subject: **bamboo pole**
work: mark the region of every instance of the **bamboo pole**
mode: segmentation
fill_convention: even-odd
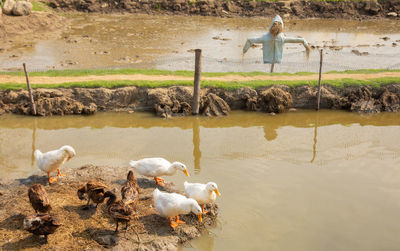
[[[200,93],[201,70],[201,49],[196,49],[195,52],[195,65],[194,84],[193,102],[193,106],[192,113],[194,115],[198,115],[199,113]]]
[[[28,73],[26,68],[26,64],[24,62],[23,65],[26,78],[27,86],[30,100],[32,111],[33,111],[33,115],[37,115],[36,107],[34,101],[31,88],[29,81]]]
[[[270,73],[273,73],[274,69],[274,63],[271,64]]]
[[[322,72],[323,56],[323,49],[321,49],[320,52],[320,62],[319,73],[318,88],[317,105],[317,110],[321,109],[320,108],[320,104],[321,90],[321,76]]]

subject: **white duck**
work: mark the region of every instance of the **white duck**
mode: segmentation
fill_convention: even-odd
[[[188,177],[189,175],[186,166],[182,163],[178,162],[174,162],[171,164],[167,159],[161,158],[156,157],[154,158],[146,158],[136,161],[131,160],[130,165],[140,174],[149,177],[153,177],[157,185],[163,186],[166,185],[162,182],[165,180],[159,177],[163,175],[170,176],[174,175],[178,170],[183,171]]]
[[[201,209],[199,205],[195,200],[176,193],[172,193],[162,192],[157,189],[154,189],[153,196],[155,207],[159,214],[164,217],[167,217],[170,223],[170,226],[173,228],[177,227],[179,223],[184,225],[184,221],[179,220],[179,214],[187,214],[191,212],[197,215],[200,222],[202,222],[202,213]],[[173,218],[176,218],[174,223]]]
[[[185,181],[184,184],[185,191],[189,198],[193,198],[194,199],[201,205],[202,211],[205,214],[209,212],[204,210],[205,204],[211,203],[215,201],[216,199],[216,195],[220,196],[221,195],[218,189],[218,187],[216,183],[212,182],[208,182],[207,184],[195,183],[190,183]]]
[[[55,171],[56,169],[58,172],[58,176],[63,176],[60,171],[61,166],[67,161],[76,155],[75,150],[70,146],[66,145],[59,148],[61,149],[51,151],[44,153],[37,149],[34,153],[37,165],[42,171],[47,172],[49,183],[53,183],[56,179],[57,178],[52,178],[50,177],[50,173]]]

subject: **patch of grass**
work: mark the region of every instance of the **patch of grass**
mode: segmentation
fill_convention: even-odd
[[[163,9],[161,3],[156,3],[155,8],[159,11],[161,11]]]
[[[33,11],[48,11],[48,9],[46,5],[44,3],[36,1],[32,1],[34,2],[31,2],[33,6]]]
[[[330,71],[326,73],[328,74],[333,73],[338,74],[336,73],[343,74],[371,74],[385,72],[400,72],[400,69],[394,69],[390,70],[386,69],[361,69],[359,70],[354,70],[336,71]]]
[[[55,84],[31,84],[32,88],[97,88],[101,87],[106,88],[114,88],[126,86],[133,86],[153,88],[161,87],[180,86],[193,86],[193,81],[142,81],[117,80],[113,81],[100,81],[78,82]],[[258,80],[256,81],[240,81],[236,82],[216,81],[202,81],[201,86],[204,87],[215,87],[230,90],[234,90],[243,87],[257,88],[270,86],[273,85],[286,85],[292,87],[303,85],[318,86],[318,80],[311,80],[305,81],[301,80],[291,81],[264,81]],[[321,83],[324,85],[329,85],[341,88],[346,86],[361,85],[366,85],[376,87],[389,84],[400,84],[400,78],[375,78],[377,79],[364,80],[350,79],[330,80],[326,80]],[[12,83],[8,83],[6,84],[0,84],[0,89],[9,89],[13,90],[18,89],[26,89],[26,84]]]

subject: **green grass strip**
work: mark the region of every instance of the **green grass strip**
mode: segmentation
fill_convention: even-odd
[[[193,86],[193,81],[142,81],[117,80],[113,81],[100,81],[78,82],[74,82],[55,84],[31,84],[32,88],[95,88],[114,88],[126,86],[134,86],[152,88],[176,86]],[[201,87],[215,87],[230,90],[234,90],[243,87],[257,88],[270,86],[273,85],[286,85],[292,87],[303,85],[318,86],[318,80],[314,80],[278,81],[272,81],[258,80],[256,81],[233,81],[229,82],[223,81],[201,81]],[[348,79],[332,80],[328,80],[322,81],[322,84],[342,88],[346,86],[361,85],[366,85],[376,87],[388,84],[400,84],[400,78],[392,78],[388,77],[386,78],[379,78],[367,80]],[[0,89],[7,90],[26,89],[26,84],[14,83],[8,83],[6,84],[0,84]]]
[[[72,76],[82,76],[95,75],[99,76],[106,75],[132,75],[136,74],[151,75],[164,75],[181,76],[192,77],[195,73],[192,71],[171,71],[165,70],[143,69],[110,69],[108,70],[55,70],[32,72],[29,73],[29,76],[46,76],[50,77],[65,76],[63,77]],[[301,76],[317,74],[317,73],[308,72],[286,73],[272,73],[260,72],[254,71],[256,72],[203,72],[201,76],[210,77],[215,77],[231,75],[240,76],[271,76]],[[362,69],[358,70],[336,71],[332,71],[323,74],[370,74],[384,72],[400,72],[400,69],[393,70],[381,69]],[[20,71],[14,72],[0,72],[0,76],[1,75],[24,76],[24,72]]]

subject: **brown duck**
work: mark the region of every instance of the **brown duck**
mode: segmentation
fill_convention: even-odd
[[[90,181],[85,185],[80,188],[77,192],[78,198],[81,200],[88,200],[87,204],[82,208],[85,210],[89,209],[89,205],[91,200],[95,203],[94,208],[97,208],[98,204],[103,203],[104,199],[105,189],[108,187],[102,183],[101,182],[92,180],[93,181]],[[88,194],[88,198],[86,198],[84,194]]]
[[[28,196],[31,204],[36,213],[40,212],[41,213],[48,213],[52,208],[50,204],[49,198],[47,193],[43,185],[39,184],[34,184],[29,188],[28,192]]]
[[[126,204],[132,206],[135,211],[139,200],[139,187],[136,179],[132,171],[129,171],[127,176],[127,180],[125,184],[121,189],[122,201]]]
[[[116,222],[116,227],[115,232],[118,232],[118,227],[120,222],[125,222],[126,226],[125,227],[125,231],[128,227],[129,221],[130,221],[134,213],[134,208],[131,206],[123,202],[122,200],[116,201],[116,195],[110,191],[107,191],[104,196],[104,198],[109,197],[109,198],[106,205],[107,205],[107,209],[108,213],[112,219],[113,218]]]
[[[23,224],[23,228],[29,232],[35,235],[40,235],[38,236],[44,235],[46,244],[47,242],[47,237],[49,234],[53,234],[56,230],[56,229],[62,225],[55,217],[51,215],[46,213],[47,214],[40,214],[32,215],[25,217]]]

